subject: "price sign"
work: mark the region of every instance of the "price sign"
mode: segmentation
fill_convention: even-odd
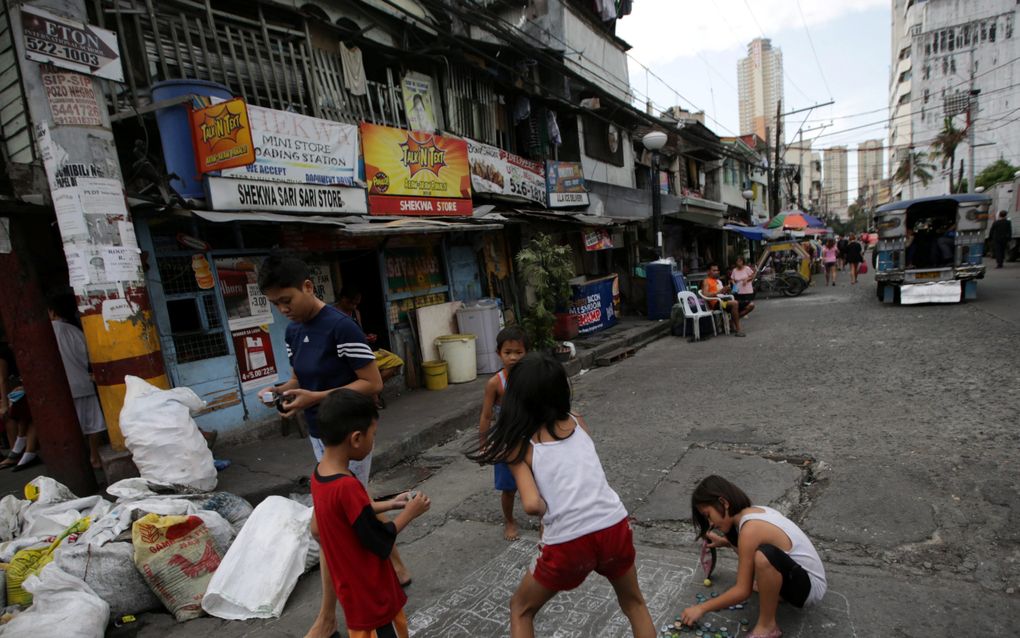
[[[258,284],[247,284],[247,291],[251,314],[253,318],[268,316],[271,321],[271,314],[268,299],[261,291]]]

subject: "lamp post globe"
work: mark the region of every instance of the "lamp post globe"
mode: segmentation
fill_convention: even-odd
[[[651,175],[650,184],[652,191],[652,229],[654,237],[656,259],[663,257],[663,246],[661,226],[661,193],[659,171],[659,152],[669,139],[665,132],[652,130],[642,137],[642,144],[652,155]]]
[[[751,189],[746,189],[741,192],[741,197],[745,200],[747,220],[749,223],[753,223],[752,210],[752,205],[751,203],[754,198],[754,191]]]
[[[667,134],[661,131],[651,131],[642,137],[642,143],[647,150],[654,152],[661,150],[666,143],[668,138]]]

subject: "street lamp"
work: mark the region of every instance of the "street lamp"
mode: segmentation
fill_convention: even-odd
[[[746,211],[749,223],[753,223],[752,208],[751,202],[754,198],[754,191],[751,189],[747,189],[741,192],[741,196],[745,199],[746,207]]]
[[[666,133],[653,130],[643,136],[642,141],[645,148],[652,153],[652,177],[651,181],[652,193],[653,231],[655,238],[655,254],[658,259],[662,257],[661,204],[661,195],[659,183],[659,152],[667,142],[668,137]]]

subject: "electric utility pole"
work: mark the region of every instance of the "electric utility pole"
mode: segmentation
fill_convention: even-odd
[[[780,158],[782,127],[781,120],[781,112],[782,100],[777,100],[775,131],[776,129],[776,143],[774,153],[774,163],[772,169],[774,173],[774,177],[771,182],[770,199],[770,217],[775,217],[779,212],[779,194],[781,186],[780,177],[781,173]]]
[[[977,107],[977,100],[980,90],[975,89],[974,82],[975,77],[974,68],[974,46],[970,51],[970,61],[969,88],[967,112],[968,150],[968,193],[973,193],[975,189],[975,140],[976,128],[975,124]]]

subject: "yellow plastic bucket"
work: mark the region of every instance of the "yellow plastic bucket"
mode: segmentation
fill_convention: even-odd
[[[425,387],[429,390],[442,390],[448,388],[448,367],[447,362],[439,360],[440,361],[427,361],[422,363],[425,380]]]

